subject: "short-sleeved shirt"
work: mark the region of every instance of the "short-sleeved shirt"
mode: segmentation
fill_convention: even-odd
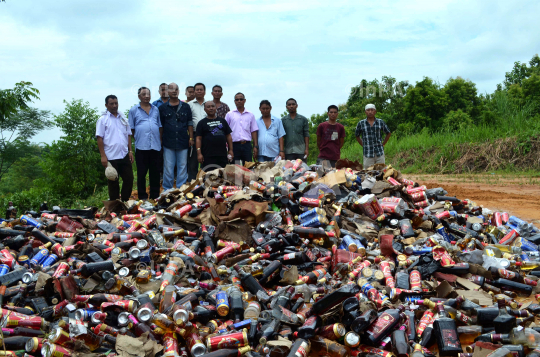
[[[135,130],[135,146],[137,150],[154,150],[161,151],[161,142],[159,130],[162,127],[158,108],[152,104],[148,115],[138,103],[130,109],[128,117],[130,127]]]
[[[190,106],[192,114],[193,127],[196,128],[199,121],[206,117],[207,115],[204,109],[204,101],[201,105],[197,100],[198,99],[194,99],[186,104]]]
[[[165,102],[164,102],[161,98],[157,100],[151,103],[153,104],[153,105],[159,108],[159,107],[165,103],[166,103],[168,102],[168,100]]]
[[[339,123],[332,125],[328,121],[320,124],[317,129],[317,136],[320,137],[320,151],[318,157],[323,159],[332,160],[340,160],[340,139],[345,138],[345,130],[343,125]]]
[[[309,138],[309,122],[307,118],[297,113],[293,120],[289,115],[284,116],[281,120],[287,136],[284,137],[284,146],[285,154],[304,154],[305,150],[305,142],[304,138],[307,137]]]
[[[215,119],[208,119],[207,117],[198,122],[197,126],[195,136],[201,136],[201,150],[203,157],[226,157],[227,153],[226,142],[227,144],[226,136],[231,133],[231,129],[225,119],[218,117]]]
[[[221,102],[220,106],[218,107],[216,112],[217,116],[217,117],[224,118],[226,117],[226,115],[230,110],[229,106],[225,103]]]
[[[382,156],[384,153],[384,148],[382,144],[381,135],[381,131],[383,131],[387,134],[391,132],[383,120],[376,118],[375,119],[374,125],[370,125],[366,119],[360,121],[357,125],[355,132],[356,138],[361,136],[363,145],[363,156],[368,158],[372,158],[378,156]]]
[[[189,148],[189,140],[188,127],[193,126],[191,109],[188,104],[180,101],[179,105],[173,106],[168,102],[159,107],[160,117],[163,128],[163,147],[175,150],[181,150]]]
[[[279,138],[283,137],[285,133],[281,119],[271,116],[271,124],[267,129],[262,116],[257,120],[258,130],[258,137],[259,155],[275,158],[279,153]]]
[[[123,159],[128,154],[129,137],[131,134],[131,130],[127,120],[124,117],[122,113],[118,112],[117,118],[108,111],[106,111],[97,122],[96,127],[96,137],[101,137],[103,140],[105,154],[108,160]]]
[[[255,116],[249,111],[245,109],[243,113],[241,113],[236,109],[231,111],[226,115],[225,119],[229,125],[232,131],[232,142],[245,141],[252,141],[251,133],[258,130],[258,126],[256,122]]]

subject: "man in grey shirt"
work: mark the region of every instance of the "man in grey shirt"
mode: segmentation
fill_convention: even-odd
[[[284,138],[285,159],[290,160],[302,159],[305,163],[309,154],[309,122],[307,118],[297,113],[297,109],[298,105],[295,99],[291,98],[286,101],[286,107],[289,114],[282,118],[282,123],[286,134]]]

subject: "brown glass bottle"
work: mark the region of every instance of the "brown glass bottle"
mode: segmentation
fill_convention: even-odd
[[[365,334],[365,341],[371,345],[378,346],[381,341],[392,332],[399,323],[402,317],[399,309],[389,309],[380,315],[370,326],[367,330]]]
[[[335,341],[329,340],[320,336],[316,336],[310,339],[311,345],[311,355],[318,356],[342,357],[346,357],[350,355],[350,349],[347,347]]]
[[[455,321],[448,317],[443,305],[439,303],[437,307],[439,315],[439,318],[434,321],[433,325],[440,356],[454,356],[463,351],[457,332]]]

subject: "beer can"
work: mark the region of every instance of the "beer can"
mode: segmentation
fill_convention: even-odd
[[[298,220],[300,223],[311,220],[313,218],[316,216],[320,215],[324,215],[326,214],[324,210],[324,209],[317,207],[303,213],[298,216]]]
[[[512,229],[509,233],[504,236],[499,242],[499,244],[510,245],[519,235],[519,233],[514,229]]]
[[[54,264],[58,261],[58,256],[55,254],[50,254],[48,257],[43,260],[42,267],[46,267],[50,266]]]
[[[314,199],[305,197],[301,197],[298,202],[300,206],[316,207],[320,207],[322,202],[318,199]]]
[[[421,200],[423,201],[414,202],[414,205],[417,207],[424,208],[429,206],[429,202],[426,200]]]
[[[232,348],[237,348],[246,346],[250,343],[248,341],[246,329],[241,332],[235,332],[227,334],[219,335],[207,338],[207,345],[208,351],[214,351],[219,349]]]
[[[33,218],[27,215],[21,215],[20,220],[22,224],[32,226],[39,229],[40,228],[42,227],[42,224]]]
[[[417,270],[412,270],[409,275],[410,285],[410,289],[414,291],[422,291],[421,282],[421,275],[419,271]]]
[[[19,265],[24,266],[25,264],[29,264],[30,260],[29,256],[27,255],[19,255],[17,259]]]
[[[503,212],[501,215],[501,219],[503,224],[506,224],[509,220],[509,214],[507,212]]]
[[[8,265],[12,270],[16,264],[16,261],[14,257],[8,249],[4,249],[0,250],[0,263]]]
[[[229,312],[229,303],[227,294],[223,291],[221,291],[216,294],[216,303],[217,311],[220,316],[227,316]]]
[[[414,202],[418,202],[422,201],[427,200],[427,196],[425,192],[426,191],[420,191],[415,193],[414,193],[410,195],[413,201]]]
[[[401,186],[401,183],[397,181],[397,180],[392,177],[388,177],[387,180],[391,185],[396,186]]]
[[[375,195],[373,194],[365,195],[354,203],[356,204],[361,207],[361,208],[368,217],[375,220],[384,212],[379,203]]]
[[[333,324],[324,326],[319,329],[318,335],[330,340],[337,340],[344,336],[345,335],[347,331],[343,324],[339,323],[335,323]]]
[[[25,346],[25,351],[29,353],[34,353],[41,349],[43,346],[43,338],[34,337],[26,341]]]
[[[39,250],[37,254],[30,260],[30,264],[33,268],[34,267],[38,265],[48,257],[49,253],[50,252],[46,249],[44,248],[40,250]]]
[[[41,349],[41,353],[43,357],[69,357],[73,356],[74,352],[74,351],[66,348],[62,346],[47,342],[43,342],[43,346]]]
[[[306,221],[299,226],[306,227],[310,227],[314,228],[318,227],[322,225],[326,225],[328,224],[328,220],[323,216],[319,216],[319,215],[315,217],[308,221]]]
[[[75,319],[81,321],[87,321],[91,319],[91,317],[94,313],[99,311],[100,310],[87,308],[88,309],[79,309],[75,311]]]
[[[379,299],[379,294],[377,290],[370,284],[368,283],[364,283],[361,287],[362,292],[371,300],[374,301],[378,299]]]
[[[6,264],[0,264],[0,276],[2,276],[8,273],[9,271],[9,266]]]
[[[49,337],[50,341],[56,344],[63,346],[68,346],[73,344],[74,343],[68,332],[64,331],[61,327],[56,327],[50,332]]]
[[[452,241],[444,226],[441,224],[439,224],[436,228],[436,232],[443,237],[446,241],[450,243]]]

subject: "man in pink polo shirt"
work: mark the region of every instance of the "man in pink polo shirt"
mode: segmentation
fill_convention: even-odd
[[[235,160],[240,160],[242,164],[248,161],[252,161],[252,156],[257,158],[258,154],[258,126],[254,114],[245,109],[245,103],[246,99],[243,93],[236,93],[234,101],[237,109],[228,112],[225,118],[232,131],[233,151]]]

